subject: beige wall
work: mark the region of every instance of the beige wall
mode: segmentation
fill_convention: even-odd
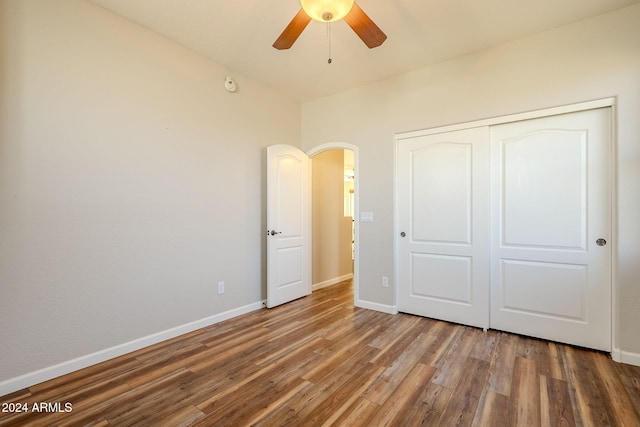
[[[615,267],[616,299],[616,345],[624,352],[630,352],[640,364],[640,281],[640,106],[640,4],[624,9],[414,71],[409,73],[304,104],[302,116],[303,149],[309,149],[324,143],[338,141],[359,146],[359,190],[360,212],[374,212],[374,222],[360,222],[360,300],[389,307],[394,307],[395,286],[382,288],[381,276],[394,277],[394,133],[429,128],[609,97],[617,97],[617,177],[618,183],[615,249],[619,256]]]
[[[56,365],[123,344],[250,304],[258,305],[265,296],[265,146],[280,143],[300,146],[300,104],[155,34],[82,0],[1,0],[0,7],[0,395],[14,384],[5,381],[54,366],[50,373],[64,373]],[[236,78],[240,91],[232,95],[223,89],[226,74]],[[217,281],[226,281],[226,294],[216,295]]]
[[[312,239],[313,243],[312,252],[312,284],[321,285],[352,273],[351,247],[352,233],[352,218],[344,216],[344,150],[335,149],[319,153],[312,158]]]

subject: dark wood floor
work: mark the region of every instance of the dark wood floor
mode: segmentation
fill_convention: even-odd
[[[395,316],[353,307],[353,292],[349,282],[317,291],[311,296],[271,310],[265,309],[235,318],[0,398],[0,402],[20,402],[29,404],[28,413],[0,414],[0,426],[16,425],[167,426],[187,425],[210,426],[311,426],[330,425],[353,426],[473,425],[478,426],[640,426],[640,368],[612,362],[606,354],[495,331],[484,332],[478,329],[402,314]],[[33,402],[58,403],[64,412],[64,403],[71,403],[71,412],[44,413],[31,411]]]

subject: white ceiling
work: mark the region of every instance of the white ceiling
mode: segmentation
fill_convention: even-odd
[[[278,51],[271,45],[300,8],[299,0],[92,0],[90,1],[144,26],[204,55],[233,72],[254,79],[301,102],[328,95],[529,35],[607,12],[636,3],[640,0],[357,0],[360,6],[389,37],[379,48],[369,50],[342,20],[331,25],[332,64],[327,63],[329,47],[326,24],[312,21],[291,49]]]

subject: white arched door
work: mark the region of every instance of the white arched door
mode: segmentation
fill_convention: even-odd
[[[311,285],[310,206],[310,160],[306,153],[292,146],[286,145],[275,145],[267,148],[267,306],[270,308],[310,294],[312,289]]]

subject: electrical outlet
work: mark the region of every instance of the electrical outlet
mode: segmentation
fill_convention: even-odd
[[[218,295],[224,294],[225,290],[225,282],[223,281],[219,281],[217,285],[217,291]]]
[[[386,288],[389,287],[389,282],[388,277],[384,276],[382,278],[382,286]]]

